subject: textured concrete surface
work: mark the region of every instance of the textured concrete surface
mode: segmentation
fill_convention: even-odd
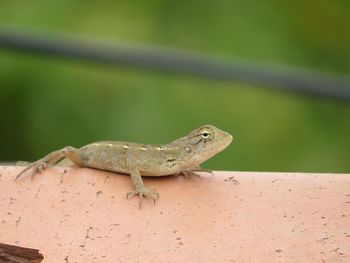
[[[202,179],[194,178],[186,179],[182,177],[151,178],[145,179],[145,185],[154,185],[160,193],[160,200],[155,206],[146,199],[141,210],[136,199],[126,200],[125,195],[131,188],[131,182],[128,176],[88,169],[66,168],[51,168],[31,180],[30,176],[25,176],[17,181],[13,180],[20,167],[2,166],[0,170],[0,242],[39,249],[45,258],[43,262],[237,262],[350,262],[350,174],[259,173],[249,172],[215,172],[214,176],[204,175]]]

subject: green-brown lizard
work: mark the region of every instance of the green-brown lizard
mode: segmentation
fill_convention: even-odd
[[[201,168],[199,165],[227,147],[232,141],[232,136],[228,133],[221,130],[211,125],[204,125],[191,132],[186,136],[164,145],[156,145],[111,141],[105,141],[89,144],[78,149],[68,146],[60,150],[54,151],[43,158],[30,164],[16,176],[16,180],[26,171],[33,168],[32,176],[50,166],[54,165],[64,158],[67,158],[80,167],[87,167],[121,173],[130,174],[134,187],[134,191],[127,193],[127,197],[138,195],[141,206],[143,196],[156,202],[159,196],[154,187],[145,187],[141,176],[164,176],[176,174],[191,175],[198,171],[210,171]]]

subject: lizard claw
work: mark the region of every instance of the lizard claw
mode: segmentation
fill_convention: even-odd
[[[197,173],[195,172],[200,172],[211,173],[209,174],[213,175],[213,172],[212,171],[208,169],[204,169],[200,167],[198,167],[188,170],[183,170],[181,173],[181,175],[185,176],[187,178],[195,176],[201,179],[203,178]]]
[[[144,187],[144,188],[139,189],[129,192],[125,195],[128,200],[130,196],[131,197],[138,195],[139,199],[139,205],[141,209],[142,205],[143,198],[146,198],[152,200],[155,205],[156,203],[156,202],[159,198],[159,193],[157,192],[156,191],[154,187],[150,187],[148,188]]]
[[[32,168],[33,168],[33,171],[31,175],[32,177],[33,178],[36,173],[40,173],[40,172],[48,167],[48,163],[45,161],[40,160],[32,163],[25,163],[25,164],[26,168],[21,171],[16,177],[15,180],[16,180],[27,171]],[[24,164],[24,163],[20,162],[17,162],[16,165],[20,166]]]
[[[200,167],[197,169],[193,169],[192,172],[201,172],[208,173],[212,175],[213,175],[213,171],[209,169],[205,169]]]
[[[195,171],[182,171],[181,174],[182,175],[186,178],[195,177],[200,178],[198,179],[202,179],[202,178],[199,174],[194,172]]]

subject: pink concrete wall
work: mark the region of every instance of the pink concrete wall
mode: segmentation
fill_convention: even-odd
[[[141,210],[136,199],[126,200],[125,195],[132,187],[129,177],[91,169],[51,168],[31,180],[29,176],[25,176],[17,181],[13,180],[20,167],[0,167],[0,242],[39,249],[46,259],[42,262],[222,262],[350,262],[350,174],[259,173],[247,172],[215,172],[214,176],[204,175],[202,181],[196,178],[186,179],[182,177],[151,178],[145,179],[145,185],[154,185],[160,193],[160,199],[155,206],[146,199]]]

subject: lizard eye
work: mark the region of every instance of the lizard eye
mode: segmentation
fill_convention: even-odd
[[[207,139],[210,135],[211,134],[207,131],[203,131],[201,134],[201,136],[205,139]]]

